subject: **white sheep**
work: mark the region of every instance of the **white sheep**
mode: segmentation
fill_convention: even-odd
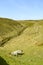
[[[18,50],[11,52],[11,55],[18,56],[19,55],[23,55],[24,54],[23,50]]]

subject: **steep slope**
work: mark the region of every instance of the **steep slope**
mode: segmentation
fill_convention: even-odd
[[[5,18],[0,18],[0,45],[3,44],[11,38],[19,35],[19,33],[26,27],[23,26],[18,22],[17,21]]]
[[[16,21],[8,19],[4,18],[6,19],[2,18],[0,18],[0,34],[1,36],[11,32],[14,31],[17,33],[18,32],[21,30],[20,28],[24,27],[19,23]]]

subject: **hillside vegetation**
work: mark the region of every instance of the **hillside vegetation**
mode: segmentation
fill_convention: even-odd
[[[0,43],[0,55],[3,59],[4,58],[5,61],[6,59],[7,64],[12,65],[43,65],[43,20],[15,20],[17,21],[13,20],[12,20],[4,18],[0,18],[0,41],[2,41],[2,43]],[[13,51],[18,50],[19,49],[24,51],[24,55],[20,56],[16,57],[18,56],[13,56],[9,54],[9,53]],[[3,47],[1,46],[4,45]]]
[[[21,31],[26,27],[22,25],[18,22],[10,19],[4,18],[0,18],[0,45],[4,44],[4,43],[13,37],[15,37],[19,35]]]

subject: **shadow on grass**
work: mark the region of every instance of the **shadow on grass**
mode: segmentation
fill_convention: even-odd
[[[0,65],[10,65],[8,64],[7,63],[0,55]]]

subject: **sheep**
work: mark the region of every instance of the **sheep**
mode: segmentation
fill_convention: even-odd
[[[10,53],[10,54],[15,56],[22,55],[24,54],[23,50],[17,50]]]

